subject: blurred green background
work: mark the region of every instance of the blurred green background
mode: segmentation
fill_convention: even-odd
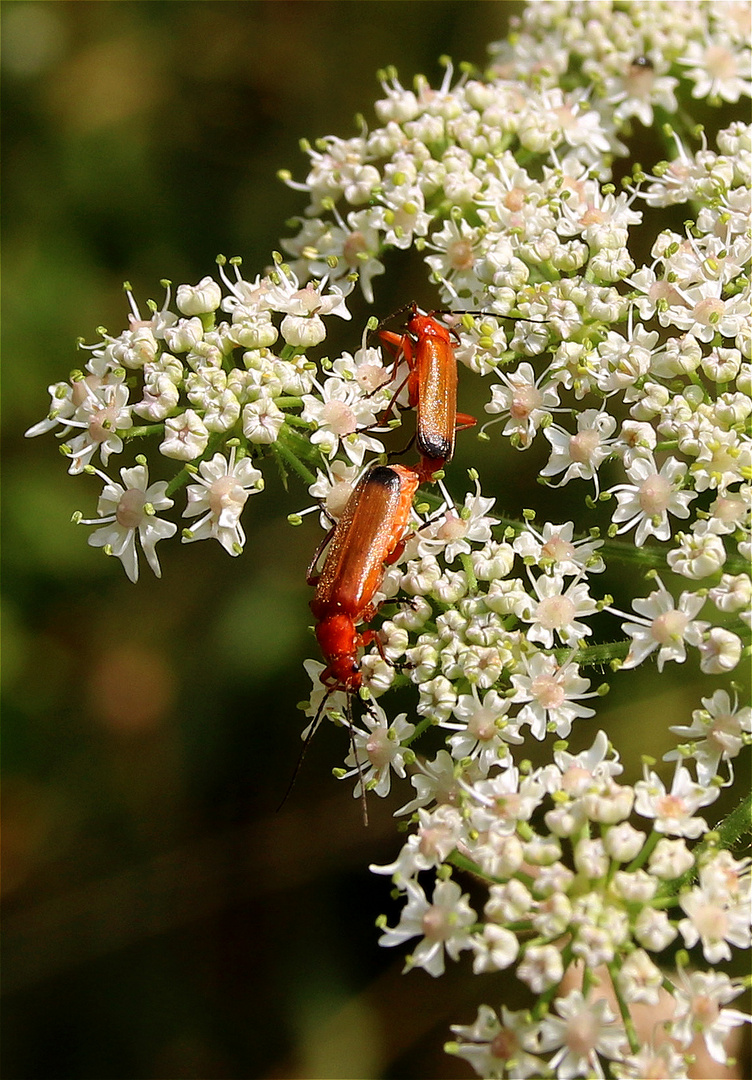
[[[377,69],[393,62],[406,86],[418,71],[439,82],[439,54],[484,65],[486,43],[500,37],[516,4],[489,2],[244,2],[3,2],[2,6],[3,460],[3,877],[3,1076],[8,1080],[466,1076],[470,1069],[441,1052],[451,1022],[471,1023],[481,995],[494,1007],[507,996],[509,977],[472,978],[467,961],[436,981],[419,971],[402,978],[403,956],[377,948],[374,918],[385,910],[397,921],[386,880],[368,874],[367,864],[393,861],[400,844],[390,815],[406,796],[370,803],[371,826],[363,829],[359,803],[329,773],[347,753],[345,734],[332,728],[317,735],[285,809],[276,813],[299,753],[302,718],[295,705],[310,689],[300,661],[315,654],[304,569],[319,537],[313,518],[294,531],[285,516],[309,502],[303,487],[286,492],[267,468],[267,492],[247,505],[245,555],[232,561],[215,545],[161,546],[162,581],[144,570],[136,587],[69,522],[75,509],[93,517],[99,482],[67,475],[52,436],[24,441],[22,432],[47,412],[46,386],[82,363],[75,339],[95,340],[99,324],[117,333],[126,325],[125,278],[140,302],[162,296],[159,279],[194,283],[213,270],[215,254],[242,255],[249,275],[263,269],[304,200],[274,178],[279,167],[305,177],[298,138],[354,134],[357,111],[372,123]],[[685,722],[704,688],[689,665],[624,696],[617,684],[599,721],[619,743],[657,754],[655,723]],[[546,451],[517,458],[495,440],[483,447],[462,435],[454,475],[474,463],[506,514],[545,504],[535,480]],[[433,302],[412,263],[395,260],[376,284],[376,312],[385,315],[409,299]],[[353,350],[369,312],[362,304],[337,344]],[[483,391],[463,386],[462,409],[482,410]],[[573,741],[589,746],[595,723]]]

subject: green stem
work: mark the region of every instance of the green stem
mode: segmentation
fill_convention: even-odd
[[[635,1054],[639,1052],[641,1044],[630,1012],[627,1004],[619,991],[617,978],[619,966],[614,960],[606,965],[608,970],[612,985],[613,992],[617,1002],[627,1036],[631,1051]]]
[[[599,555],[611,557],[611,559],[643,567],[666,569],[666,550],[651,546],[647,547],[638,547],[632,542],[606,539],[598,551]]]
[[[301,477],[306,484],[310,486],[316,481],[316,477],[303,463],[283,441],[277,440],[272,446],[274,452],[295,472]]]
[[[581,647],[571,656],[571,649],[564,648],[553,650],[553,654],[559,664],[564,663],[571,657],[572,661],[581,666],[591,666],[604,665],[615,659],[624,659],[628,653],[630,642],[627,640]]]
[[[130,439],[156,435],[164,435],[164,424],[160,423],[159,424],[143,425],[118,432],[125,442]]]
[[[464,553],[460,553],[460,560],[468,582],[469,591],[473,593],[477,590],[478,584],[477,579],[475,575],[471,555]]]
[[[173,478],[168,484],[165,490],[166,495],[170,497],[178,490],[188,483],[188,481],[196,474],[184,466]]]
[[[285,420],[286,424],[300,427],[304,427],[311,430],[311,423],[294,414],[286,413]]]
[[[433,726],[430,718],[424,718],[416,724],[414,732],[408,737],[402,740],[401,743],[404,746],[408,746],[417,739],[429,728]]]
[[[744,834],[752,832],[752,794],[748,793],[737,806],[715,829],[718,834],[721,846],[725,848],[731,848],[735,846]]]
[[[482,868],[471,859],[454,849],[445,861],[461,871],[469,873],[483,881],[492,884],[504,884],[509,878],[488,875]],[[515,879],[529,887],[533,885],[533,878],[519,871],[515,875]]]
[[[648,837],[641,850],[626,868],[627,872],[631,873],[640,868],[646,861],[660,839],[660,835],[657,831],[653,830]]]

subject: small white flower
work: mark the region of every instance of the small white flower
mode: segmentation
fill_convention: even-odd
[[[472,936],[468,929],[476,920],[476,915],[457,883],[451,880],[440,881],[435,885],[432,902],[428,901],[422,887],[416,881],[406,880],[405,885],[408,901],[402,912],[398,925],[393,928],[387,928],[379,939],[379,944],[386,947],[400,945],[413,937],[420,936],[421,940],[415,950],[406,960],[405,971],[415,967],[421,967],[434,977],[443,974],[445,967],[444,952],[456,961],[461,951],[472,947]]]
[[[546,894],[544,899],[540,900],[537,906],[537,910],[532,920],[532,925],[539,934],[550,939],[557,938],[566,932],[571,920],[572,906],[568,897],[561,892],[554,891]]]
[[[500,414],[497,420],[489,421],[482,430],[502,420],[507,419],[502,435],[515,437],[523,448],[529,446],[540,424],[559,404],[558,388],[552,383],[540,386],[549,377],[546,372],[536,380],[535,373],[530,363],[522,363],[516,372],[509,374],[501,373],[502,383],[491,386],[492,399],[485,406],[485,411],[492,414]]]
[[[735,338],[748,320],[750,313],[749,293],[742,293],[729,298],[723,296],[724,286],[720,280],[706,280],[686,289],[677,289],[683,302],[659,312],[659,320],[663,326],[674,325],[705,343],[711,342],[717,333],[726,338]]]
[[[41,421],[27,429],[24,433],[25,437],[31,438],[49,431],[60,425],[67,428],[67,419],[74,415],[88,396],[87,391],[89,386],[93,387],[101,385],[101,377],[90,374],[80,381],[76,380],[72,383],[60,382],[48,386],[48,392],[50,396],[50,409],[48,415]],[[122,376],[116,380],[122,382]]]
[[[222,297],[221,287],[209,276],[205,276],[195,287],[184,284],[178,286],[176,296],[176,305],[183,315],[190,317],[214,312],[219,308]]]
[[[186,489],[187,506],[183,516],[190,517],[203,515],[197,523],[183,533],[183,543],[211,538],[217,539],[230,555],[240,555],[245,541],[245,534],[240,523],[240,516],[249,494],[254,494],[263,489],[262,473],[254,466],[251,457],[243,457],[236,463],[234,446],[228,459],[219,452],[209,461],[202,461],[199,466],[198,483],[192,484]]]
[[[645,835],[625,821],[614,825],[604,834],[604,848],[611,858],[620,863],[627,863],[632,861],[639,853],[645,842]]]
[[[209,439],[209,432],[199,415],[193,409],[188,409],[177,417],[169,418],[165,421],[165,437],[160,445],[160,452],[166,457],[187,461],[191,461],[201,456],[207,447]]]
[[[522,1080],[543,1076],[546,1068],[544,1060],[530,1051],[537,1049],[538,1037],[538,1023],[532,1021],[528,1010],[513,1012],[502,1005],[500,1021],[495,1012],[486,1005],[480,1005],[475,1022],[471,1025],[452,1025],[452,1032],[462,1041],[447,1046],[447,1051],[467,1061],[474,1069],[477,1075],[492,1080],[503,1080],[511,1075]]]
[[[142,400],[133,406],[133,412],[146,419],[157,422],[165,419],[177,406],[180,398],[180,391],[171,375],[159,369],[155,369],[151,365],[147,365],[144,374],[143,395]]]
[[[201,320],[197,315],[191,318],[179,319],[174,325],[165,329],[165,342],[170,352],[178,354],[187,352],[195,348],[203,338],[204,330]]]
[[[269,445],[276,441],[281,430],[285,423],[285,414],[274,402],[271,398],[263,396],[245,405],[242,414],[243,433],[250,442],[261,445]]]
[[[517,968],[516,975],[534,994],[539,995],[559,983],[564,973],[564,969],[560,951],[553,945],[530,945],[525,951],[523,958]]]
[[[700,420],[694,427],[697,432],[696,438],[690,437],[687,452],[693,452],[693,444],[697,446],[696,459],[690,468],[696,490],[716,489],[724,494],[731,484],[739,482],[752,468],[752,462],[749,443],[738,435],[734,430],[724,431],[709,422]]]
[[[752,581],[749,574],[743,573],[736,575],[723,574],[718,585],[709,590],[709,597],[719,610],[725,612],[738,612],[743,613],[748,612],[752,598]]]
[[[426,247],[440,254],[425,257],[426,264],[443,280],[451,281],[455,290],[475,291],[478,283],[477,272],[475,265],[478,254],[482,250],[480,230],[469,225],[464,219],[456,220],[448,218],[440,230],[432,233]],[[470,174],[470,169],[463,169],[464,176]]]
[[[627,657],[622,665],[624,669],[639,666],[654,650],[658,649],[657,665],[660,672],[667,661],[684,662],[686,658],[685,643],[702,648],[704,633],[710,623],[694,620],[705,603],[704,597],[690,592],[683,592],[677,602],[659,581],[660,587],[645,598],[636,598],[631,605],[641,619],[622,624],[622,630],[632,639]]]
[[[536,908],[536,902],[528,888],[517,877],[513,877],[503,885],[495,884],[489,885],[489,898],[484,907],[484,913],[486,918],[498,924],[508,924],[530,920]]]
[[[703,883],[700,887],[694,887],[679,895],[679,902],[687,917],[679,921],[678,926],[687,948],[693,948],[700,940],[704,957],[712,965],[732,958],[731,944],[738,949],[750,949],[750,931],[749,894],[740,902],[735,902],[725,893],[710,889]]]
[[[533,585],[538,598],[536,603],[529,598],[525,609],[519,612],[521,620],[532,624],[527,634],[529,640],[538,642],[548,649],[553,648],[555,637],[564,645],[574,645],[592,633],[592,628],[578,620],[593,615],[598,607],[589,593],[587,583],[574,580],[565,588],[564,578],[558,574],[542,575],[533,581]]]
[[[491,829],[501,836],[514,835],[520,821],[529,821],[544,797],[544,787],[535,775],[520,778],[519,768],[512,766],[488,779],[478,780],[468,792],[476,803],[471,812],[472,823],[481,833]]]
[[[472,946],[475,953],[473,964],[473,972],[477,974],[504,970],[512,964],[518,955],[519,947],[517,936],[508,929],[492,924],[486,924],[481,935],[475,935],[472,940]]]
[[[448,752],[442,749],[438,753],[433,761],[416,761],[416,771],[410,778],[412,786],[416,789],[416,797],[397,811],[395,815],[410,814],[420,807],[435,802],[441,805],[458,803],[461,790],[455,763]]]
[[[385,449],[379,440],[365,433],[365,429],[373,427],[377,424],[376,412],[378,404],[364,395],[354,380],[349,381],[333,376],[325,380],[317,395],[304,395],[301,417],[315,427],[310,440],[332,461],[341,447],[354,464],[361,465],[366,452],[382,453]]]
[[[441,805],[430,811],[419,807],[417,831],[409,836],[398,857],[394,863],[382,866],[372,865],[368,867],[373,873],[391,875],[396,885],[403,887],[406,880],[415,876],[421,870],[435,869],[444,862],[456,847],[462,832],[462,820],[460,812],[452,806]]]
[[[648,864],[652,875],[663,881],[671,881],[680,877],[694,866],[694,856],[689,850],[684,839],[673,840],[666,838],[661,838],[649,856]]]
[[[506,717],[510,704],[509,700],[500,696],[496,690],[487,690],[481,702],[477,689],[474,685],[472,694],[460,694],[453,711],[459,723],[443,721],[441,727],[458,732],[449,739],[453,757],[458,759],[478,757],[484,769],[503,762],[506,752],[503,748],[503,743],[523,743],[515,724],[510,725]]]
[[[99,524],[103,526],[89,536],[88,541],[91,546],[106,548],[106,552],[120,559],[129,579],[135,583],[138,577],[137,536],[151,569],[158,578],[162,575],[155,548],[156,543],[175,534],[177,527],[174,523],[156,517],[156,511],[167,509],[173,505],[173,500],[166,496],[167,481],[160,481],[148,486],[148,469],[146,464],[120,470],[122,485],[109,480],[104,474],[96,473],[106,482],[97,506],[99,519],[81,520],[81,524]]]
[[[317,325],[321,323],[320,316],[335,315],[346,320],[352,317],[345,303],[345,298],[354,288],[354,282],[346,282],[343,287],[333,285],[326,291],[327,282],[326,277],[316,284],[310,282],[301,289],[295,274],[278,265],[275,270],[278,281],[266,287],[265,304],[273,310],[286,313],[291,319],[288,327],[291,331],[295,326],[305,336],[305,320],[314,320]]]
[[[661,952],[676,939],[678,932],[665,911],[660,911],[647,907],[643,907],[636,919],[634,927],[634,934],[636,941],[647,950],[657,953]]]
[[[83,429],[81,434],[72,439],[64,448],[65,454],[72,460],[68,472],[73,475],[82,473],[98,449],[102,463],[106,465],[111,454],[122,452],[124,443],[119,433],[129,430],[132,426],[131,408],[128,404],[129,390],[119,379],[116,383],[105,383],[99,380],[96,386],[86,380],[78,382],[73,387],[73,400],[79,402],[75,414],[66,418],[65,427]]]
[[[738,48],[724,33],[699,42],[695,40],[688,41],[685,55],[678,58],[678,62],[687,67],[686,76],[695,83],[691,96],[698,98],[717,97],[729,102],[737,102],[742,95],[749,96],[752,91],[752,81],[749,76],[751,54],[749,48]]]
[[[421,556],[426,554],[443,552],[444,560],[450,565],[461,554],[471,554],[471,543],[488,543],[491,539],[491,529],[499,520],[488,515],[496,500],[482,497],[480,493],[480,486],[476,480],[476,494],[468,493],[465,497],[464,505],[459,514],[453,509],[448,508],[446,513],[421,529],[418,534],[418,552]]]
[[[636,1053],[625,1054],[623,1058],[612,1065],[612,1071],[617,1080],[644,1080],[648,1077],[670,1077],[674,1080],[689,1080],[685,1055],[680,1054],[669,1041],[657,1044],[652,1039],[642,1045]]]
[[[523,659],[526,674],[512,674],[512,685],[515,692],[511,699],[513,703],[526,702],[516,718],[518,724],[529,724],[533,735],[540,741],[544,738],[549,725],[561,737],[566,737],[570,732],[574,718],[584,718],[594,715],[594,710],[576,703],[582,699],[597,696],[596,692],[587,693],[590,684],[588,680],[580,676],[578,666],[570,661],[560,666],[554,657],[535,652],[531,657]]]
[[[598,468],[611,454],[614,440],[610,438],[616,427],[616,420],[606,412],[590,409],[577,415],[577,433],[573,435],[556,425],[551,424],[543,430],[552,447],[552,453],[548,462],[539,475],[548,477],[564,471],[564,476],[557,486],[566,485],[573,477],[595,481],[596,498],[599,492]]]
[[[663,978],[662,972],[650,959],[644,950],[639,949],[629,954],[619,970],[617,977],[617,984],[626,1002],[642,1002],[648,1005],[657,1005]]]
[[[586,878],[594,881],[605,877],[609,867],[609,860],[601,838],[594,838],[582,837],[575,844],[573,850],[573,860],[576,871]]]
[[[728,904],[744,904],[749,900],[752,889],[751,873],[752,861],[748,856],[736,861],[728,850],[715,848],[708,851],[700,865],[700,884],[710,895],[721,898]]]
[[[373,221],[376,226],[383,231],[383,240],[386,245],[405,250],[412,246],[415,237],[427,235],[432,217],[425,211],[425,197],[418,183],[405,183],[398,186],[386,188],[375,211]]]
[[[708,825],[702,817],[694,816],[697,809],[715,802],[720,792],[717,787],[706,787],[692,780],[689,771],[681,765],[677,765],[670,792],[667,792],[663,783],[655,772],[645,769],[645,779],[635,784],[635,811],[643,817],[654,819],[654,827],[657,832],[696,839],[708,830]]]
[[[749,485],[744,484],[737,492],[726,492],[719,494],[709,509],[710,516],[707,522],[700,522],[695,525],[695,531],[701,532],[703,524],[706,531],[714,532],[720,535],[726,535],[734,533],[737,528],[747,528],[752,507],[752,500]]]
[[[703,709],[693,710],[691,726],[671,726],[669,730],[692,743],[692,755],[697,763],[698,781],[707,785],[718,772],[718,767],[721,760],[729,762],[738,756],[747,737],[752,733],[752,708],[747,706],[740,708],[735,695],[733,706],[727,691],[719,689],[710,697],[702,699]],[[664,760],[675,760],[679,758],[679,751],[675,750],[664,755]]]
[[[280,328],[280,334],[287,345],[304,351],[322,343],[326,337],[326,329],[323,321],[317,312],[314,311],[308,314],[302,315],[287,314],[283,319]]]
[[[668,458],[659,472],[651,455],[635,458],[626,469],[631,484],[618,484],[609,490],[617,494],[618,505],[611,519],[616,523],[622,523],[616,532],[620,534],[638,525],[635,540],[636,546],[642,546],[647,537],[652,534],[659,540],[670,539],[671,529],[668,518],[669,513],[681,518],[689,517],[689,503],[697,497],[695,492],[680,490],[688,467],[673,457]]]
[[[741,994],[744,988],[742,982],[733,982],[726,973],[697,971],[689,972],[685,969],[679,969],[680,983],[674,985],[675,1010],[667,1033],[686,1050],[697,1036],[701,1034],[712,1060],[721,1064],[727,1064],[726,1039],[731,1030],[740,1024],[750,1022],[750,1016],[735,1009],[727,1009],[721,1007]]]
[[[654,105],[672,114],[679,108],[674,92],[679,83],[677,79],[664,73],[669,69],[668,61],[659,55],[654,58],[651,51],[651,57],[641,57],[625,64],[619,77],[607,81],[608,92],[605,100],[614,108],[614,118],[621,122],[635,115],[645,128],[653,125]]]
[[[254,305],[249,310],[242,303],[226,310],[232,310],[232,323],[225,331],[231,343],[249,350],[259,350],[271,348],[278,339],[278,331],[272,320],[272,316],[270,312],[264,309],[259,310]],[[232,303],[232,299],[223,301],[223,307]]]
[[[299,513],[303,514],[321,508],[320,521],[322,528],[329,530],[332,523],[340,518],[355,487],[360,471],[359,466],[348,464],[340,459],[327,464],[327,473],[317,468],[317,477],[315,482],[309,486],[308,492],[319,504]]]
[[[705,674],[717,675],[726,673],[735,669],[741,659],[742,649],[742,642],[738,635],[721,627],[712,627],[699,645],[701,671]]]
[[[574,525],[571,521],[559,526],[545,522],[542,533],[538,533],[529,521],[523,530],[514,540],[512,544],[514,551],[528,563],[538,566],[548,573],[557,573],[563,576],[574,576],[579,577],[586,572],[599,573],[605,569],[605,564],[601,556],[596,554],[596,550],[603,546],[604,540],[593,540],[587,537],[579,540],[573,540]]]
[[[631,814],[634,798],[634,792],[630,786],[618,784],[611,778],[601,780],[600,786],[593,785],[582,797],[581,803],[589,819],[603,825],[613,825],[626,819]]]
[[[694,580],[699,580],[717,573],[726,561],[726,551],[721,537],[709,532],[702,535],[678,533],[679,547],[667,553],[667,563],[674,572]]]
[[[597,734],[590,748],[577,754],[572,754],[568,750],[560,749],[554,751],[554,763],[542,772],[542,780],[550,792],[561,790],[572,796],[584,795],[594,781],[599,783],[621,774],[623,767],[619,762],[617,753],[610,745],[605,732],[601,730]]]
[[[641,870],[626,871],[617,869],[613,877],[613,887],[616,895],[631,903],[646,904],[654,898],[658,890],[658,882],[645,871]]]
[[[627,339],[613,330],[607,334],[605,339],[598,345],[597,354],[599,368],[596,373],[596,383],[601,392],[607,395],[629,388],[646,376],[651,369],[651,362],[653,350],[657,343],[659,335],[656,331],[648,332],[638,325]]]
[[[422,716],[428,716],[437,723],[447,720],[456,705],[457,699],[457,693],[451,681],[442,675],[428,681],[420,683],[420,698],[416,712]]]
[[[507,577],[511,572],[514,562],[514,550],[508,543],[491,541],[480,550],[475,550],[471,552],[473,570],[478,580],[491,582],[495,580]]]
[[[395,385],[400,386],[403,374],[401,367],[398,375],[390,362],[385,363],[380,349],[367,347],[359,349],[354,355],[345,352],[331,364],[331,373],[347,382],[354,380],[361,392],[369,401],[374,415],[394,402]],[[408,396],[405,388],[397,396],[397,402],[407,404]]]
[[[406,714],[400,714],[390,723],[384,711],[375,703],[371,703],[369,710],[363,714],[362,722],[368,730],[363,732],[356,728],[352,729],[354,748],[345,760],[348,771],[342,775],[342,779],[358,776],[359,780],[353,792],[355,798],[362,797],[362,783],[367,791],[374,791],[380,798],[389,795],[392,769],[399,777],[405,777],[405,750],[401,742],[409,739],[416,727],[406,721]]]

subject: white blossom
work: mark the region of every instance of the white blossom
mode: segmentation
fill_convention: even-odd
[[[658,471],[652,457],[641,456],[634,459],[626,469],[631,484],[619,484],[610,489],[617,497],[618,506],[613,515],[613,522],[619,525],[618,534],[637,526],[635,542],[640,547],[650,534],[661,540],[669,539],[671,532],[668,514],[683,518],[689,517],[689,504],[696,496],[695,492],[680,490],[688,467],[671,456]]]
[[[234,447],[227,458],[218,452],[210,461],[200,462],[198,482],[186,488],[187,505],[183,516],[190,517],[199,517],[198,521],[183,533],[183,541],[188,542],[210,538],[217,539],[230,555],[241,554],[245,541],[245,533],[240,523],[240,516],[249,495],[264,489],[262,475],[248,456],[236,462]]]
[[[148,466],[139,464],[131,468],[120,469],[122,485],[112,481],[102,474],[97,472],[106,482],[97,505],[98,519],[89,521],[78,519],[82,524],[102,524],[87,538],[90,545],[104,548],[106,553],[119,558],[130,580],[136,582],[138,575],[137,538],[155,576],[160,577],[161,571],[156,550],[157,541],[171,537],[177,530],[177,525],[156,516],[156,511],[167,509],[173,505],[173,500],[166,496],[167,482],[161,481],[148,485]]]

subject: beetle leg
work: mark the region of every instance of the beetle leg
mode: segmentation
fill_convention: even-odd
[[[456,430],[463,430],[470,427],[476,426],[477,422],[477,419],[469,414],[457,413],[455,427]]]
[[[316,571],[316,565],[325,549],[330,541],[336,527],[336,522],[328,531],[317,548],[307,570],[306,577],[306,583],[310,586],[315,586],[318,582],[321,574]]]

